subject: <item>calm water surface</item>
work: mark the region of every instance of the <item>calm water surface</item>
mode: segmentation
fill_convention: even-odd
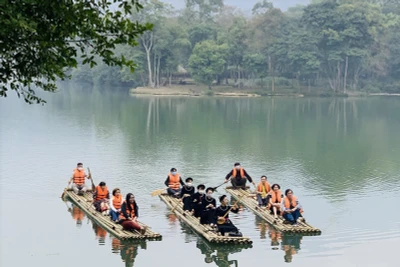
[[[107,93],[87,90],[79,93],[75,90],[65,90],[54,95],[45,95],[49,103],[44,106],[30,106],[14,98],[0,99],[0,266],[23,266],[235,266],[286,265],[288,261],[294,266],[399,266],[397,256],[400,239],[400,213],[398,207],[400,184],[400,98],[324,99],[261,98],[257,99],[151,97],[134,97],[124,93]],[[152,198],[149,192],[162,187],[169,169],[176,166],[183,177],[193,176],[195,184],[219,185],[236,160],[240,162],[257,182],[262,174],[267,174],[271,183],[280,183],[283,189],[292,188],[305,207],[305,215],[309,222],[323,231],[321,236],[292,236],[280,234],[247,209],[231,218],[240,230],[254,241],[252,247],[219,247],[205,242],[179,221],[157,197]],[[60,196],[78,160],[91,168],[95,182],[106,181],[110,189],[119,186],[124,193],[134,192],[141,210],[141,220],[163,235],[162,241],[131,243],[121,243],[92,222],[75,207],[61,201]],[[225,193],[222,188],[215,196]]]

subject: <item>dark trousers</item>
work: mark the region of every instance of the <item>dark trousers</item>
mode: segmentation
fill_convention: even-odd
[[[182,189],[177,189],[177,190],[170,188],[169,189],[168,187],[167,192],[169,195],[173,195],[180,194],[181,190]]]
[[[259,205],[262,206],[267,206],[269,202],[270,196],[268,195],[267,194],[266,198],[262,198],[261,194],[257,194],[257,200]]]
[[[191,211],[193,209],[192,204],[192,198],[190,197],[184,197],[182,201],[183,201],[183,210],[186,211]]]
[[[238,232],[238,230],[236,226],[228,219],[224,224],[218,224],[218,230],[223,236],[225,233],[234,232]]]
[[[245,187],[246,185],[246,183],[247,179],[245,178],[238,179],[236,178],[231,178],[231,183],[233,187]]]
[[[300,211],[301,210],[297,209],[295,211],[290,213],[284,212],[283,217],[284,217],[286,221],[288,221],[293,224],[294,222],[295,224],[297,220],[300,216]]]
[[[215,215],[215,211],[214,209],[211,209],[207,210],[203,210],[200,217],[200,223],[203,224],[207,224],[216,223]]]

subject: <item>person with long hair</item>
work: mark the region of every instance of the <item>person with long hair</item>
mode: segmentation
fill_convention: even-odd
[[[120,223],[122,226],[124,230],[133,231],[139,231],[142,235],[146,233],[147,228],[146,226],[142,226],[138,223],[137,219],[139,216],[139,208],[132,193],[128,193],[126,196],[126,199],[122,205],[121,210],[120,219]]]

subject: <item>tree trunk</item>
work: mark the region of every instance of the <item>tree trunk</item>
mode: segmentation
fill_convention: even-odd
[[[153,81],[155,85],[156,83],[156,69],[157,71],[156,65],[157,61],[156,60],[157,56],[154,52],[153,61]]]
[[[269,75],[272,79],[271,84],[271,89],[273,93],[275,90],[275,82],[273,70],[272,61],[271,56],[268,56],[268,61]]]
[[[347,78],[348,66],[348,56],[346,56],[345,66],[344,81],[344,86],[343,91],[346,95]]]
[[[337,64],[337,74],[336,85],[335,92],[337,92],[340,87],[340,80],[341,74],[340,63],[338,59]]]
[[[160,85],[160,67],[161,57],[158,57],[157,73],[157,87],[161,86]]]
[[[171,87],[172,81],[172,72],[170,72],[169,75],[169,87]]]
[[[310,79],[308,79],[308,91],[310,94],[311,90]]]
[[[153,34],[152,32],[148,41],[146,41],[144,37],[142,38],[141,39],[143,47],[145,48],[147,61],[148,69],[148,75],[149,79],[148,81],[148,85],[150,88],[154,88],[154,86],[152,78],[152,73],[151,58],[150,54],[152,49],[153,43]]]

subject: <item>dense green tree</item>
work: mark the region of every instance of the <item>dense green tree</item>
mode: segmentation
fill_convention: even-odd
[[[136,39],[139,35],[151,29],[151,25],[144,23],[137,23],[126,18],[128,14],[135,12],[142,8],[137,0],[126,1],[119,0],[107,1],[65,0],[39,0],[21,1],[9,0],[0,2],[0,36],[1,40],[0,49],[0,96],[6,96],[9,89],[14,90],[18,96],[22,95],[27,103],[40,103],[45,101],[35,95],[35,87],[48,91],[54,91],[56,87],[55,82],[57,78],[66,79],[66,68],[77,67],[77,51],[80,51],[83,59],[83,64],[95,65],[96,54],[105,64],[113,66],[127,66],[133,70],[135,63],[122,55],[118,58],[113,54],[117,44],[137,45]],[[117,9],[111,7],[111,3],[117,4]]]
[[[213,41],[206,41],[196,44],[196,45],[189,60],[189,66],[191,70],[192,75],[196,81],[206,84],[211,91],[211,87],[213,80],[217,78],[217,76],[223,73],[228,49],[225,44],[219,45]]]

